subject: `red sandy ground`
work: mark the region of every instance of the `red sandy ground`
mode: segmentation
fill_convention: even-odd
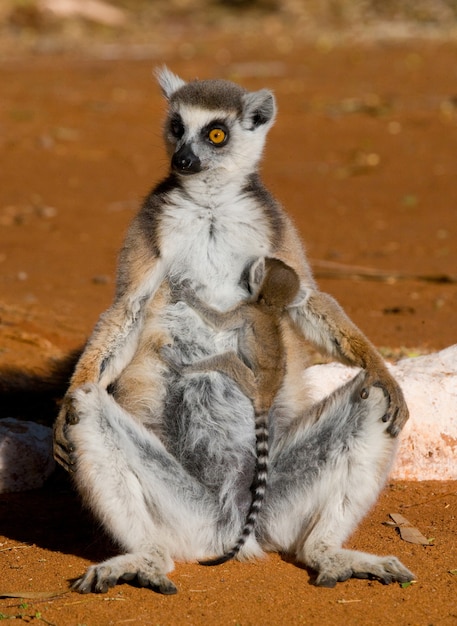
[[[268,143],[263,170],[265,181],[296,220],[312,259],[400,272],[406,277],[386,282],[322,277],[320,264],[315,266],[321,288],[333,294],[378,347],[426,351],[439,349],[456,342],[457,284],[423,281],[420,275],[457,275],[457,104],[456,100],[457,44],[433,42],[383,43],[340,47],[304,45],[298,42],[265,50],[264,41],[249,38],[203,41],[191,51],[170,45],[154,59],[143,60],[21,56],[0,63],[0,364],[45,369],[47,361],[81,344],[112,296],[116,255],[127,225],[144,194],[166,172],[167,164],[161,141],[163,103],[150,71],[164,61],[186,78],[219,76],[235,79],[251,89],[271,87],[278,98],[279,116]],[[389,483],[378,504],[349,542],[349,546],[374,552],[396,554],[417,574],[417,583],[406,588],[352,579],[331,590],[312,587],[309,572],[274,555],[250,564],[233,562],[215,569],[179,563],[172,577],[180,592],[169,598],[124,584],[101,596],[81,596],[67,592],[68,580],[80,574],[88,564],[115,552],[82,509],[65,478],[59,472],[43,490],[0,496],[0,592],[62,592],[61,598],[40,600],[0,599],[0,617],[62,626],[123,624],[200,625],[392,624],[405,626],[457,624],[457,539],[457,487],[455,483]],[[389,512],[401,512],[433,542],[427,547],[405,543],[387,522]]]

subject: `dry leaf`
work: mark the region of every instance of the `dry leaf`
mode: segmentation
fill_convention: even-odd
[[[390,516],[394,521],[400,532],[400,535],[403,540],[411,543],[423,545],[430,545],[430,541],[415,527],[404,517],[400,514],[396,513],[391,513]]]

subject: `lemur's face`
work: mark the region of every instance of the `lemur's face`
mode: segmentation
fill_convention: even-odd
[[[190,175],[220,167],[233,167],[236,161],[235,156],[242,157],[239,153],[240,141],[240,125],[234,112],[224,111],[213,112],[189,105],[182,104],[171,109],[167,122],[166,139],[171,155],[171,166],[175,172],[185,175]]]
[[[160,84],[170,104],[164,132],[167,148],[171,158],[171,167],[178,174],[187,176],[222,168],[231,172],[249,173],[255,169],[260,158],[267,133],[273,122],[275,111],[274,98],[270,91],[247,92],[235,84],[228,81],[217,80],[197,81],[186,83],[165,69],[159,75]]]

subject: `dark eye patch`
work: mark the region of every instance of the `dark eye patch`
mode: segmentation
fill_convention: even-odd
[[[169,128],[172,136],[177,139],[181,139],[185,132],[185,128],[182,120],[180,116],[177,114],[171,118]]]

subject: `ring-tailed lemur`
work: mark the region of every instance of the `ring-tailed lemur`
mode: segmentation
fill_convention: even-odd
[[[171,160],[171,173],[148,195],[130,228],[120,255],[116,294],[112,306],[101,316],[78,363],[55,427],[55,459],[73,470],[77,487],[103,525],[124,553],[89,568],[73,587],[81,592],[105,591],[119,580],[136,577],[139,583],[171,594],[177,589],[167,576],[175,560],[204,560],[234,544],[240,533],[250,501],[250,487],[255,466],[255,443],[252,428],[252,404],[232,379],[215,372],[176,377],[169,386],[169,370],[159,354],[165,344],[178,346],[185,365],[236,348],[236,331],[215,331],[184,302],[172,303],[168,281],[187,281],[207,305],[225,312],[244,298],[239,278],[249,259],[262,256],[278,258],[294,269],[300,280],[300,297],[281,321],[287,357],[286,376],[271,409],[269,478],[255,538],[252,533],[238,556],[246,558],[270,549],[288,553],[317,572],[316,584],[330,586],[349,577],[374,577],[386,582],[411,580],[413,576],[395,557],[380,557],[341,548],[344,541],[377,498],[394,457],[398,434],[409,415],[401,391],[374,348],[331,297],[317,290],[294,225],[259,180],[258,167],[266,136],[275,118],[275,99],[269,90],[251,92],[223,79],[186,82],[163,68],[158,77],[169,106],[164,135]],[[365,370],[314,408],[306,384],[305,339],[342,361]]]
[[[173,298],[183,301],[199,314],[206,323],[216,330],[236,330],[238,334],[238,352],[225,352],[184,367],[178,361],[172,346],[163,348],[162,355],[170,366],[181,374],[198,373],[214,370],[230,376],[253,403],[255,415],[256,455],[256,467],[251,489],[253,495],[247,515],[245,524],[235,545],[222,556],[200,563],[204,565],[220,565],[235,557],[246,542],[254,528],[265,494],[268,466],[268,426],[269,412],[282,383],[286,366],[286,355],[281,332],[281,320],[286,311],[286,307],[292,304],[299,291],[299,280],[295,271],[277,258],[260,258],[246,267],[242,277],[250,297],[224,313],[207,306],[187,284],[173,285]]]

